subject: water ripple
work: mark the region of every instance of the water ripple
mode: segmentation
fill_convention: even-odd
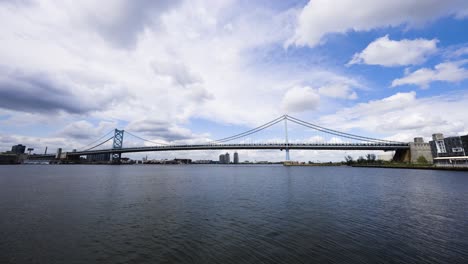
[[[33,166],[9,166],[0,168],[0,263],[274,263],[468,263],[468,177],[467,173],[320,167],[294,168],[277,167],[165,166],[45,166],[35,170]],[[4,175],[19,175],[12,178]]]

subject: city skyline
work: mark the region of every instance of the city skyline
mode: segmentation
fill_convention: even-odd
[[[156,2],[108,1],[100,2],[2,1],[0,5],[2,40],[0,49],[0,151],[6,151],[16,144],[34,147],[37,153],[43,153],[46,146],[52,152],[59,147],[69,150],[85,145],[114,128],[124,129],[161,143],[194,143],[221,138],[244,131],[286,113],[336,130],[374,137],[408,142],[421,135],[427,142],[435,132],[454,137],[468,134],[468,120],[466,116],[468,73],[468,3],[461,1],[431,1],[413,0],[404,2],[366,1],[365,5],[358,6],[352,1],[343,1],[326,9],[325,1],[160,1]],[[342,160],[345,152],[291,151],[292,158],[302,160]],[[285,153],[277,151],[240,151],[239,155],[253,161],[261,156],[273,161],[283,159]],[[250,140],[265,141],[283,141],[281,125]],[[294,140],[311,141],[318,136],[291,125],[291,136]],[[184,153],[149,153],[151,158],[180,156]],[[197,159],[212,157],[214,152],[189,153]],[[125,144],[143,145],[136,140]]]

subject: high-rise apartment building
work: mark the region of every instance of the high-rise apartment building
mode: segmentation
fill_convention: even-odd
[[[233,162],[235,164],[239,164],[239,156],[237,152],[234,153]]]

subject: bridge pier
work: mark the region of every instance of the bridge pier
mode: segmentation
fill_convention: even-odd
[[[415,141],[409,143],[409,149],[400,149],[396,150],[393,160],[394,162],[413,163],[418,163],[418,159],[422,157],[431,164],[433,159],[430,144],[422,141],[422,138],[415,138]]]
[[[394,156],[392,161],[402,163],[410,163],[411,161],[411,153],[410,149],[397,149],[395,152]]]
[[[111,164],[112,164],[116,165],[121,164],[121,153],[113,153],[111,156]]]

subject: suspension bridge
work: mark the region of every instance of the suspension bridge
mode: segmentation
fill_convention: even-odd
[[[396,151],[395,156],[406,157],[411,145],[408,143],[362,136],[343,132],[331,129],[301,120],[297,118],[287,115],[283,115],[260,126],[238,134],[200,144],[165,144],[146,139],[127,131],[116,129],[105,135],[94,142],[102,141],[91,147],[66,153],[66,159],[78,159],[82,156],[105,154],[110,154],[113,163],[119,163],[121,158],[122,153],[149,152],[165,151],[218,150],[260,150],[264,149],[285,151],[285,160],[290,161],[289,150],[371,150]],[[347,140],[347,142],[317,142],[293,143],[289,142],[288,133],[288,122],[319,132]],[[245,138],[264,130],[281,122],[284,122],[284,142],[278,143],[232,143],[233,141]],[[152,144],[151,146],[132,147],[124,147],[124,134],[131,136]],[[102,145],[112,143],[112,147],[103,148],[99,149]],[[114,134],[108,138],[105,138],[112,132]]]

